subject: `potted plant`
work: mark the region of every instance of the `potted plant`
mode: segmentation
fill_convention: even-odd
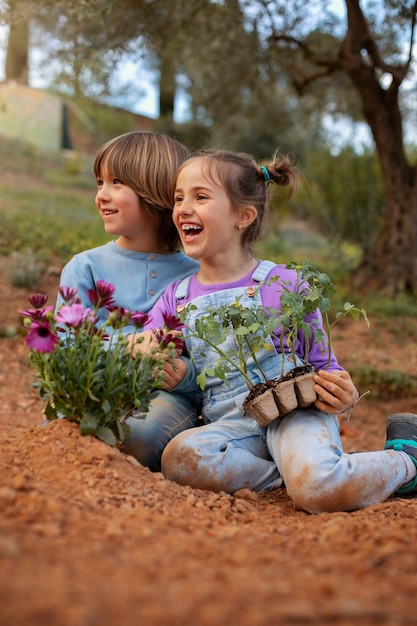
[[[245,380],[249,391],[242,409],[263,426],[297,408],[306,408],[314,403],[317,397],[313,389],[314,368],[309,362],[309,341],[313,336],[313,343],[321,344],[324,351],[328,350],[328,368],[331,360],[331,329],[338,320],[349,315],[357,319],[362,315],[369,324],[365,311],[347,302],[331,324],[329,318],[330,300],[327,294],[335,289],[328,275],[320,271],[309,261],[301,265],[291,262],[285,267],[296,272],[295,286],[274,276],[267,284],[277,283],[280,289],[280,309],[265,309],[259,306],[250,308],[241,306],[239,299],[218,309],[207,309],[187,332],[201,339],[217,354],[218,359],[214,366],[208,366],[197,377],[198,383],[203,390],[209,377],[215,376],[228,384],[227,373],[234,369],[238,370]],[[259,350],[272,347],[267,336],[273,336],[281,347],[282,361],[280,376],[271,380],[266,377],[258,360]],[[296,367],[284,375],[285,355],[291,353],[296,363],[296,342],[301,332],[304,336],[306,347],[302,365]],[[255,383],[251,380],[248,365],[252,359],[265,380]],[[231,332],[235,339],[235,349],[225,349],[225,340]],[[319,327],[314,312],[321,311],[325,332]],[[277,337],[276,329],[280,329]]]

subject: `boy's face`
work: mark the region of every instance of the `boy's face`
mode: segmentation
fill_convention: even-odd
[[[117,178],[109,171],[104,168],[97,180],[98,187],[95,198],[95,204],[103,220],[105,230],[108,234],[120,236],[118,243],[123,247],[143,251],[155,251],[157,237],[155,221],[149,213],[145,212],[141,206],[139,198],[134,190]]]

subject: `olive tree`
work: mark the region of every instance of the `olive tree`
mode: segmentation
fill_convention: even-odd
[[[415,90],[416,78],[412,70],[415,62],[415,37],[417,6],[416,0],[344,0],[345,15],[337,15],[329,11],[331,3],[313,1],[258,0],[255,14],[267,53],[286,75],[301,98],[314,88],[327,95],[333,107],[338,100],[340,111],[347,100],[352,105],[345,108],[346,114],[356,110],[357,118],[365,121],[371,131],[379,161],[383,183],[385,207],[384,216],[372,250],[365,254],[357,276],[362,284],[373,285],[393,295],[402,291],[417,294],[417,163],[409,158],[404,138],[404,98],[408,81]],[[249,2],[251,10],[254,15],[254,2]]]

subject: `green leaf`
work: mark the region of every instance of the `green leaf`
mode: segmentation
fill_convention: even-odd
[[[80,422],[80,430],[83,435],[96,435],[99,425],[99,419],[97,416],[89,415],[84,415]]]
[[[44,413],[46,417],[49,421],[52,421],[58,418],[56,408],[53,407],[49,401],[44,409]]]
[[[111,429],[105,426],[101,425],[97,428],[97,429],[96,433],[95,433],[98,438],[104,442],[111,446],[115,446],[117,442],[116,436],[115,435]]]

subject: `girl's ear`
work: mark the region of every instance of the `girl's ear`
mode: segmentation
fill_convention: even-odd
[[[237,226],[244,229],[251,225],[257,216],[257,210],[253,205],[248,205],[240,210],[239,214],[239,218]]]

